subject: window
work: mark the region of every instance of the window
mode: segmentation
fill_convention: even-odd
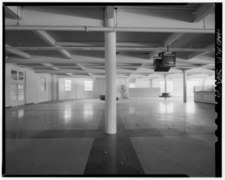
[[[46,77],[41,77],[41,91],[46,91]]]
[[[87,91],[92,91],[93,89],[93,81],[89,80],[88,81],[84,81],[84,90]]]
[[[24,73],[23,72],[19,72],[19,80],[24,80]]]
[[[13,70],[11,70],[11,79],[13,80],[17,80],[17,71]]]
[[[72,84],[71,80],[67,79],[65,81],[65,91],[71,91],[72,89]]]

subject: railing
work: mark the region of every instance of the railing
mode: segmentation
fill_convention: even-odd
[[[194,86],[194,92],[215,92],[215,85],[206,85],[204,86]]]

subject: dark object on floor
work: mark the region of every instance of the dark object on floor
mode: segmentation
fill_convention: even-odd
[[[101,95],[99,96],[100,100],[104,101],[105,99],[105,95]]]
[[[105,99],[105,95],[101,95],[99,96],[100,100],[104,101]],[[116,97],[117,102],[119,99],[119,97]]]
[[[169,93],[162,93],[162,95],[158,97],[163,97],[168,98],[166,97],[171,97]]]

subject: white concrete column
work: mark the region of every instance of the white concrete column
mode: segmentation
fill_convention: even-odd
[[[56,94],[57,92],[56,87],[57,83],[56,82],[57,78],[56,80],[56,75],[55,74],[51,74],[51,100],[56,100]]]
[[[165,82],[164,87],[165,93],[167,93],[167,79],[165,74],[164,76],[164,84]]]
[[[126,80],[126,89],[127,97],[129,100],[129,85],[130,79],[128,77]]]
[[[115,134],[117,131],[117,127],[116,129],[117,124],[116,103],[116,33],[115,31],[111,31],[109,32],[105,32],[105,65],[106,85],[106,99],[105,97],[106,102],[105,127],[105,132],[108,134]],[[105,26],[108,27],[114,27],[114,7],[110,6],[105,8]]]
[[[59,79],[60,78],[56,77],[56,100],[59,100]]]
[[[186,103],[187,101],[187,84],[186,79],[187,81],[187,75],[186,70],[183,69],[182,72],[183,70],[183,102]]]

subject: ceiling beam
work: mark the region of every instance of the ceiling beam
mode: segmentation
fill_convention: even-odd
[[[183,33],[174,33],[168,37],[164,42],[164,49],[167,45],[168,46],[176,41],[181,37],[183,36]],[[150,53],[149,58],[150,59],[152,60],[154,56],[156,56],[158,52],[160,52],[159,48],[158,50],[154,51],[155,52]],[[136,69],[136,72],[146,64],[144,63]],[[161,51],[163,51],[162,49]]]
[[[16,55],[20,57],[28,59],[29,57],[30,59],[30,55],[29,54],[15,48],[14,48],[7,44],[5,44],[5,48],[6,52]]]
[[[197,56],[198,56],[202,55],[211,51],[207,50],[208,49],[214,50],[215,52],[215,44],[211,44],[209,45],[204,48],[206,50],[204,51],[198,52],[194,52],[188,55],[187,56],[188,61],[189,60]]]
[[[87,31],[100,32],[106,32],[110,31],[123,32],[148,32],[167,33],[201,33],[201,34],[205,33],[209,34],[213,34],[215,33],[215,29],[213,28],[198,28],[200,27],[192,28],[160,28],[148,27],[144,28],[138,27],[105,27],[81,26],[28,26],[22,25],[18,26],[12,25],[6,25],[5,28],[5,30],[17,31],[25,31],[29,30],[34,31],[82,31],[89,32]]]
[[[55,70],[59,70],[59,68],[51,64],[47,63],[43,63],[41,64],[51,69]]]
[[[10,59],[9,58],[7,62],[22,64],[39,64],[43,63],[58,64],[75,64],[79,63],[83,64],[88,63],[105,63],[105,60],[102,58],[97,58],[87,57],[76,55],[74,55],[70,58],[72,59],[66,59],[49,57],[45,56],[32,56],[32,58],[28,59],[16,58]],[[127,58],[117,58],[117,64],[129,63],[130,64],[148,63],[150,61],[148,60],[139,59]]]
[[[65,69],[51,70],[40,68],[34,68],[35,70],[35,72],[42,73],[69,73],[88,74],[86,73],[85,72],[81,70],[71,69]],[[93,73],[98,73],[105,74],[105,70],[103,69],[87,69],[87,73],[88,72],[95,74]],[[125,74],[129,73],[128,74],[133,72],[133,70],[121,69],[117,69],[117,74]],[[138,72],[139,74],[146,73],[150,73],[151,70],[149,69],[150,70],[145,70]]]
[[[55,48],[56,48],[57,51],[61,53],[59,54],[62,54],[65,58],[69,59],[71,58],[71,54],[67,51],[66,50],[56,46],[56,42],[54,38],[48,33],[45,31],[34,31],[35,33],[36,34],[43,40]]]
[[[44,56],[40,56],[42,57],[35,57],[28,60],[19,58],[16,58],[10,59],[7,61],[5,61],[10,63],[25,64],[40,64],[44,63],[57,64],[63,64],[67,65],[71,64],[72,65],[78,63],[104,63],[104,60],[102,59],[97,60],[89,59],[79,58],[78,60],[76,57],[69,60],[65,59],[57,58],[48,57]]]
[[[70,59],[71,59],[72,56],[71,55],[67,50],[61,47],[56,46],[56,41],[50,34],[45,31],[35,31],[35,33],[45,41],[55,48],[56,48],[56,50],[62,54],[65,58]],[[85,68],[79,64],[76,65],[78,66],[85,72],[86,72]],[[91,77],[91,74],[87,72],[89,76],[90,75]]]
[[[87,72],[88,75],[91,76],[92,76],[92,74],[88,72],[89,71],[84,67],[85,66],[79,63],[76,63],[76,65],[86,72]]]
[[[25,50],[40,51],[47,50],[45,51],[52,50],[61,50],[67,53],[69,53],[65,50],[71,50],[88,51],[103,51],[106,49],[103,47],[91,47],[93,46],[85,47],[60,47],[54,46],[56,47],[11,47],[21,50]],[[153,55],[156,52],[166,51],[168,49],[165,47],[153,47],[155,48],[149,47],[117,47],[117,52],[123,52],[121,51],[130,52],[145,52],[154,51]],[[210,51],[214,51],[214,48],[193,48],[173,48],[173,51],[176,52],[199,52]],[[70,56],[69,60],[71,58],[71,54]]]
[[[64,73],[69,76],[73,76],[73,74],[71,73]]]
[[[59,46],[64,46],[71,47],[69,46],[78,47],[104,47],[104,42],[56,42],[56,45]],[[163,46],[163,43],[154,43],[138,42],[117,42],[117,47],[159,47]]]
[[[35,72],[40,73],[51,73],[49,74],[54,73],[71,73],[84,74],[88,74],[86,73],[82,70],[78,70],[68,69],[64,70],[58,69],[60,70],[53,70],[41,69],[37,68],[39,69],[35,69],[34,68]]]
[[[171,35],[165,40],[163,44],[164,44],[164,48],[165,48],[170,45],[176,41],[184,35],[183,33],[174,33]],[[158,52],[160,52],[160,50],[158,51],[156,51],[150,54],[149,59],[151,59],[156,55],[157,55]]]
[[[206,65],[202,65],[191,68],[191,69],[202,68],[210,70],[215,68],[215,64],[204,64]]]
[[[59,74],[55,74],[59,77],[57,78],[68,78],[68,76],[71,78],[85,78],[92,79],[96,77],[91,77],[87,75],[75,75],[71,73],[65,73],[65,75]]]
[[[185,34],[182,33],[175,33],[171,35],[164,41],[164,46],[165,48],[170,45],[176,41]],[[156,53],[161,52],[159,51],[155,53],[154,52],[154,57]],[[153,56],[149,57],[152,58],[153,58]]]
[[[198,22],[202,20],[208,15],[212,12],[214,11],[214,4],[210,3],[205,3],[203,4],[196,10],[194,14],[194,18],[193,22]]]
[[[22,19],[22,15],[21,8],[20,6],[4,6],[6,12],[11,15],[14,19]]]
[[[160,3],[159,5],[149,6],[142,6],[140,5],[136,6],[135,9],[141,9],[156,10],[162,11],[165,10],[189,10],[187,11],[193,10],[197,7],[196,6],[195,4],[189,4],[188,6],[176,5],[172,6],[174,5],[172,3],[171,6],[162,6]],[[118,5],[120,6],[115,6],[115,8],[123,10],[126,9],[134,9],[135,8],[133,6],[126,6]]]
[[[174,43],[185,34],[183,33],[174,33],[168,37],[164,42],[164,47],[172,45]]]

